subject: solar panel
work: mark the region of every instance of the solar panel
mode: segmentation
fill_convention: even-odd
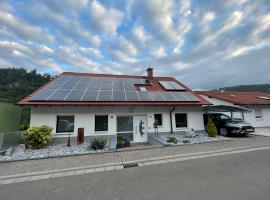
[[[60,101],[64,101],[65,97],[69,94],[70,90],[68,89],[60,89],[58,90],[50,96],[48,100],[52,101],[50,100]]]
[[[101,86],[101,90],[112,90],[113,88],[113,87],[112,83],[109,83],[103,82]]]
[[[185,88],[184,88],[180,85],[177,83],[173,81],[159,81],[159,82],[162,86],[164,88],[167,90],[185,90]]]
[[[133,79],[135,85],[136,84],[145,84],[146,80],[145,82],[145,79]]]
[[[43,89],[41,90],[37,93],[33,95],[30,99],[33,100],[47,100],[47,99],[50,95],[56,91],[57,90],[49,89]]]
[[[102,83],[100,80],[94,79],[96,80],[91,81],[88,89],[91,90],[99,90],[101,86],[101,82]]]
[[[71,79],[71,77],[69,76],[62,76],[58,77],[55,81],[67,81]]]
[[[118,90],[123,91],[124,89],[123,83],[121,82],[114,82],[113,86],[113,90]]]
[[[79,90],[75,89],[77,90],[73,90],[67,95],[69,96],[66,96],[65,100],[68,101],[80,101],[82,96],[83,96],[85,90]]]
[[[48,89],[57,89],[61,87],[65,82],[66,81],[53,81],[48,85],[45,87]]]
[[[114,78],[103,78],[103,83],[113,83],[114,82]]]
[[[126,96],[124,91],[113,91],[113,101],[126,101]]]
[[[66,82],[66,83],[62,85],[61,89],[71,89],[76,85],[79,80],[73,80],[75,79],[71,80],[70,80]]]
[[[97,100],[100,101],[112,101],[112,91],[102,91],[102,89],[99,93]]]
[[[152,101],[152,99],[149,93],[149,92],[138,91],[138,95],[139,95],[141,101]]]
[[[80,81],[81,82],[90,82],[92,79],[92,77],[82,77]]]
[[[61,76],[56,79],[52,81],[38,92],[31,97],[30,96],[30,100],[43,101],[117,101],[121,102],[130,101],[155,101],[160,102],[165,101],[169,101],[173,102],[176,101],[180,102],[185,101],[200,101],[196,96],[189,92],[183,92],[169,91],[165,92],[143,91],[136,91],[134,84],[145,84],[145,79],[118,78],[104,77],[67,76]],[[168,90],[185,90],[182,86],[176,82],[172,81],[158,81],[162,86]]]
[[[191,101],[185,97],[183,93],[184,92],[172,92],[172,93],[177,100],[178,101]]]
[[[162,95],[158,92],[149,92],[150,96],[152,97],[153,101],[164,101],[164,99]]]
[[[168,92],[162,92],[161,94],[165,100],[166,101],[176,101],[176,100],[173,95]]]
[[[124,85],[125,90],[128,91],[135,91],[135,89],[134,84],[128,83],[126,82]]]
[[[169,85],[170,84],[177,90],[185,90],[185,88],[180,85],[176,82],[172,81],[169,81]]]
[[[97,100],[98,92],[97,90],[87,90],[86,92],[82,97],[82,101],[96,101]]]
[[[196,96],[189,92],[182,92],[182,94],[187,100],[188,101],[200,101]]]
[[[88,88],[89,84],[89,82],[79,82],[75,87],[75,89],[79,89],[84,90]]]
[[[137,92],[126,92],[127,101],[140,101],[139,96],[138,98]]]

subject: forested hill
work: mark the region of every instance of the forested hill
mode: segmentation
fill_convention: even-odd
[[[242,85],[230,87],[220,88],[220,90],[231,91],[240,91],[245,92],[252,91],[259,92],[270,93],[270,84],[256,84],[252,85]]]
[[[51,75],[47,74],[43,74],[43,75],[36,72],[36,70],[31,70],[33,71],[28,72],[23,68],[0,68],[0,99],[8,99],[13,101],[16,102],[22,98],[26,96],[39,87],[53,78]]]

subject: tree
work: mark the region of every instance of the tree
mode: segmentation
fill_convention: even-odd
[[[206,128],[206,131],[210,137],[215,137],[217,134],[217,130],[215,125],[210,117],[209,116]]]

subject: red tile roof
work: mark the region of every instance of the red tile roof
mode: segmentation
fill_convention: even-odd
[[[244,92],[226,91],[197,91],[197,93],[203,95],[214,98],[230,102],[231,103],[239,105],[270,105],[270,94],[266,93],[258,92]]]
[[[197,102],[172,102],[168,101],[162,102],[153,102],[155,101],[147,102],[142,101],[138,102],[107,102],[109,101],[103,102],[93,102],[63,101],[36,101],[30,100],[31,97],[55,79],[52,80],[47,83],[36,90],[35,91],[18,102],[19,105],[210,105],[210,103],[195,92],[190,89],[186,86],[181,83],[177,80],[172,77],[155,77],[155,75],[151,81],[151,85],[149,86],[144,86],[146,87],[148,91],[167,91],[157,82],[160,81],[174,81],[180,84],[186,91],[191,93],[199,99],[199,101]],[[144,76],[123,75],[105,74],[100,74],[84,73],[66,72],[61,73],[56,79],[63,75],[66,76],[78,76],[101,77],[105,77],[122,78],[145,79],[148,77]]]

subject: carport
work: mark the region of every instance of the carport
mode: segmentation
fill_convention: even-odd
[[[233,113],[236,112],[240,112],[242,116],[243,121],[244,119],[244,114],[242,113],[246,112],[250,112],[248,113],[252,112],[252,111],[246,108],[234,105],[235,106],[227,105],[210,105],[206,106],[203,106],[203,111],[207,114],[209,112],[229,112],[231,116],[232,117],[233,117]]]

